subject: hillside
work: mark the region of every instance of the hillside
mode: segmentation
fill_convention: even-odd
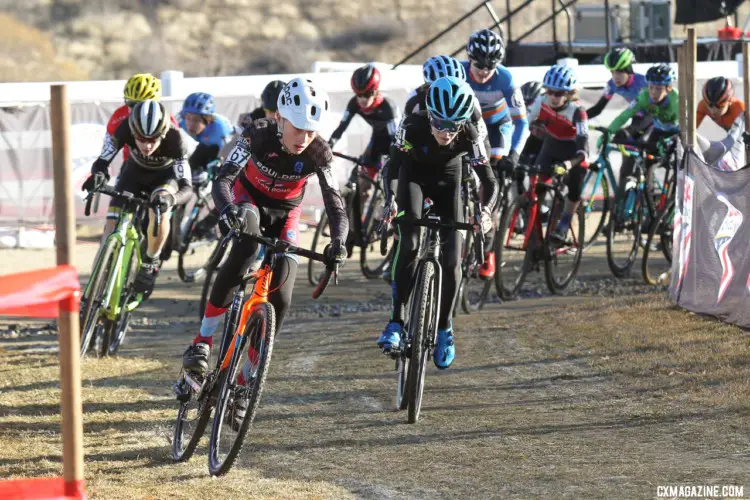
[[[125,78],[136,71],[159,72],[166,69],[181,69],[189,76],[203,76],[307,71],[314,60],[363,61],[373,60],[396,61],[472,7],[475,3],[434,0],[428,4],[415,0],[381,0],[375,4],[338,0],[289,0],[278,2],[254,0],[28,0],[22,3],[5,0],[4,11],[9,15],[0,15],[0,36],[5,54],[0,57],[0,81],[24,81],[58,79],[102,79]],[[421,56],[452,51],[463,44],[471,31],[490,23],[490,16],[483,8]],[[548,15],[550,4],[548,0],[538,0],[513,19],[513,34],[517,36]],[[544,41],[551,39],[551,30],[548,25],[525,40]],[[719,23],[698,26],[701,34],[714,35]],[[504,15],[506,2],[495,0],[494,5],[499,14]],[[560,36],[566,33],[565,16],[560,16]],[[580,4],[600,4],[601,0],[581,0]],[[683,27],[672,30],[675,37],[683,36]],[[524,1],[511,0],[511,9]],[[748,7],[743,7],[741,22],[747,14]]]

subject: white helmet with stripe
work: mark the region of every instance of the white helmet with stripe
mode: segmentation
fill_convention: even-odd
[[[311,80],[297,77],[288,82],[281,91],[278,98],[278,111],[282,118],[288,120],[298,129],[310,131],[319,131],[322,124],[322,119],[328,112],[330,107],[328,94],[320,88],[316,88]]]
[[[134,136],[141,136],[147,138],[153,138],[165,136],[168,130],[170,121],[169,115],[162,103],[154,100],[146,100],[136,104],[132,109],[128,119],[130,129]]]

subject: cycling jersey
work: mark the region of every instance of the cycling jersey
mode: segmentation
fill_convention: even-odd
[[[571,144],[575,144],[574,155],[579,154],[588,155],[588,118],[585,110],[579,101],[569,101],[563,108],[556,110],[548,105],[548,96],[543,95],[538,97],[530,107],[529,120],[533,128],[544,132],[544,141],[550,143],[552,147],[559,146],[567,147]],[[588,165],[584,159],[583,166]]]
[[[406,116],[426,109],[426,104],[425,106],[427,91],[429,88],[430,84],[424,84],[409,93],[404,109],[404,115]]]
[[[373,135],[385,135],[392,138],[395,136],[400,120],[400,112],[396,103],[391,99],[378,93],[374,104],[368,108],[360,108],[357,102],[356,96],[351,98],[343,115],[340,123],[330,138],[335,141],[339,139],[348,127],[351,121],[355,115],[359,115],[373,128]]]
[[[726,113],[714,121],[727,132],[734,126],[738,119],[742,117],[745,110],[745,105],[738,97],[733,97],[730,103]],[[696,127],[700,126],[703,120],[707,116],[712,119],[708,106],[705,100],[701,100],[697,109],[697,118]]]
[[[481,84],[475,81],[471,75],[469,61],[463,61],[467,76],[467,81],[473,90],[480,103],[483,117],[488,127],[499,125],[512,120],[514,125],[514,129],[510,143],[510,150],[520,153],[528,136],[528,122],[526,118],[526,109],[520,87],[516,86],[509,70],[502,65],[498,65],[494,74],[488,82]],[[498,146],[496,144],[492,144],[493,149]]]
[[[620,129],[628,120],[634,117],[637,113],[641,112],[652,117],[654,128],[664,132],[675,132],[679,130],[678,120],[679,118],[679,97],[676,89],[672,89],[660,103],[653,103],[649,96],[648,89],[643,89],[636,100],[631,102],[628,108],[615,118],[608,128],[611,134]]]
[[[114,135],[116,130],[123,121],[127,121],[130,113],[130,108],[126,105],[122,105],[121,107],[117,108],[108,121],[106,128],[106,132],[110,137]],[[129,154],[129,147],[125,146],[123,149],[123,161],[127,161]],[[173,115],[171,118],[172,123],[177,127],[179,125]]]
[[[300,155],[294,155],[285,151],[278,137],[278,125],[275,119],[261,119],[255,121],[244,131],[222,166],[213,187],[213,196],[218,210],[222,211],[233,202],[233,186],[239,183],[257,206],[291,211],[301,204],[309,176],[317,174],[326,211],[328,215],[333,238],[345,239],[348,224],[343,204],[331,171],[332,153],[325,141],[318,135]]]
[[[720,141],[710,141],[699,134],[697,138],[706,163],[718,169],[726,171],[733,171],[745,166],[745,146],[743,136],[745,125],[744,115],[745,107],[743,102],[735,96],[732,100],[726,113],[715,122],[728,133],[726,137]],[[703,100],[698,104],[697,115],[697,127],[701,124],[705,117],[710,116],[707,104]]]
[[[214,114],[214,119],[208,123],[200,134],[195,136],[191,135],[192,138],[202,145],[222,147],[231,139],[234,129],[229,120],[224,115]],[[183,117],[179,123],[180,128],[187,130]]]
[[[626,84],[622,86],[617,86],[612,78],[609,80],[599,101],[593,106],[586,111],[590,119],[598,116],[614,95],[620,95],[629,103],[635,100],[643,89],[647,89],[647,84],[644,74],[633,73]]]

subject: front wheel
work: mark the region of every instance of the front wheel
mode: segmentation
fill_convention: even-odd
[[[565,199],[560,193],[556,193],[554,203],[547,228],[545,268],[545,276],[548,288],[553,293],[563,293],[575,279],[581,262],[585,240],[585,213],[584,208],[581,203],[571,217],[570,228],[564,240],[560,242],[553,242],[550,238],[550,233],[554,230],[564,211]]]
[[[79,315],[80,319],[81,357],[85,356],[91,346],[94,338],[104,328],[103,319],[100,315],[101,308],[105,305],[104,300],[108,281],[116,261],[117,241],[113,238],[109,238],[105,242],[98,259],[90,281],[85,288],[81,302],[82,306]]]
[[[247,322],[242,340],[233,352],[229,365],[222,374],[218,401],[214,417],[209,445],[209,471],[212,476],[219,476],[225,474],[230,470],[243,445],[245,435],[257,412],[270,363],[273,345],[275,328],[275,311],[269,303],[262,303],[254,308]],[[237,412],[240,407],[245,407],[245,415],[242,419]]]
[[[432,292],[436,285],[436,269],[433,262],[425,261],[419,273],[419,278],[414,286],[410,310],[410,318],[409,325],[411,336],[411,353],[408,377],[408,423],[416,423],[420,413],[430,347],[436,330],[436,310],[437,306]]]
[[[654,221],[651,226],[644,247],[644,252],[642,260],[642,274],[645,281],[650,284],[655,285],[665,284],[669,280],[672,261],[672,253],[675,203],[673,200],[659,215]]]
[[[527,242],[526,237],[531,220],[530,215],[531,204],[526,196],[518,196],[504,209],[494,240],[496,260],[495,285],[498,296],[503,300],[510,300],[516,297],[525,279],[533,264],[535,229],[531,228],[531,236]]]
[[[609,267],[615,277],[623,278],[629,275],[637,255],[640,242],[642,218],[644,208],[642,192],[636,188],[628,188],[624,193],[622,198],[617,202],[615,211],[610,218],[607,235],[607,259]]]
[[[129,328],[130,320],[132,313],[129,309],[131,304],[138,300],[138,294],[135,293],[135,281],[138,270],[138,258],[135,247],[131,254],[127,269],[127,273],[125,283],[121,294],[119,308],[119,317],[113,322],[107,350],[107,355],[114,356],[123,342]]]
[[[192,456],[206,428],[212,412],[209,394],[199,399],[199,394],[195,393],[189,386],[183,375],[178,383],[178,388],[181,394],[180,399],[180,405],[173,433],[171,454],[174,461],[181,462],[189,460]]]

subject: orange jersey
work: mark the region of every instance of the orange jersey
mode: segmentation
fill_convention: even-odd
[[[745,109],[744,103],[738,98],[734,97],[731,101],[727,112],[717,120],[714,121],[726,131],[730,130],[739,117],[743,116]],[[700,125],[706,116],[711,117],[708,106],[704,100],[701,100],[697,109],[697,120],[696,127]]]
[[[129,117],[130,109],[126,104],[116,109],[107,124],[106,129],[107,133],[111,136],[114,136],[115,132],[120,124]],[[123,148],[123,163],[129,158],[129,149],[126,144]],[[171,122],[174,124],[175,128],[179,129],[179,125],[174,116],[170,115]]]

